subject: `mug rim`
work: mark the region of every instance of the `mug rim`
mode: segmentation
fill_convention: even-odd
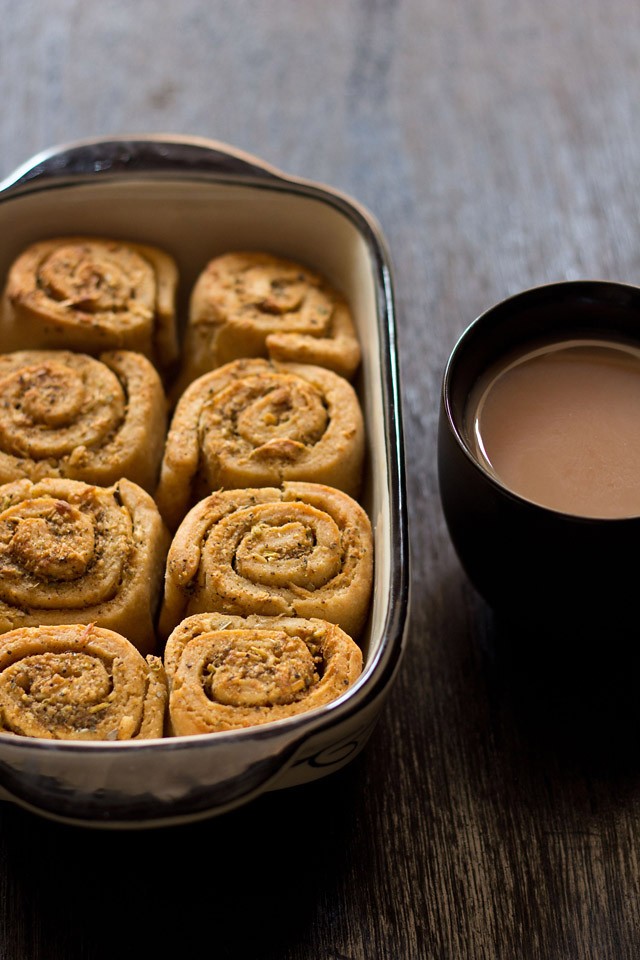
[[[622,281],[599,279],[578,279],[551,282],[533,286],[511,294],[490,306],[471,321],[455,340],[444,367],[441,386],[441,404],[450,431],[466,459],[501,496],[505,496],[515,503],[545,514],[555,514],[564,519],[582,524],[623,523],[640,520],[640,512],[624,516],[604,517],[584,516],[542,504],[516,492],[486,467],[473,451],[465,433],[464,422],[454,409],[453,394],[454,378],[465,351],[472,347],[474,337],[480,336],[484,327],[492,318],[505,319],[527,307],[540,307],[547,303],[557,303],[565,297],[598,303],[605,299],[621,308],[633,306],[638,315],[638,333],[634,343],[640,350],[640,286]],[[525,335],[495,352],[494,361],[507,354],[516,346],[530,344],[533,350],[537,344],[559,342],[565,339],[569,331],[568,326],[565,333],[560,329],[554,339]],[[487,370],[491,363],[480,364],[480,372]],[[624,337],[608,337],[624,343]],[[626,342],[633,342],[630,335]]]

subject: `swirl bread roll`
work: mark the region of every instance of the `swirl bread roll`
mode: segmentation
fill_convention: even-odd
[[[362,672],[362,652],[354,641],[337,625],[318,619],[250,616],[246,618],[204,613],[189,617],[178,625],[167,641],[164,658],[170,690],[169,731],[172,735],[202,734],[242,728],[290,717],[329,703],[347,690]]]
[[[177,264],[169,254],[153,246],[98,237],[69,236],[48,239],[32,244],[15,259],[9,270],[4,291],[0,328],[0,339],[6,352],[28,348],[61,348],[96,355],[106,350],[124,349],[142,353],[164,372],[173,367],[178,354],[175,302],[178,278]]]
[[[261,252],[228,252],[212,259],[198,277],[191,294],[189,318],[184,347],[183,364],[174,395],[183,391],[188,383],[210,370],[238,358],[262,356],[281,361],[302,362],[326,367],[351,380],[360,364],[361,351],[350,308],[342,295],[321,275],[296,262]]]
[[[170,536],[149,493],[124,478],[110,487],[99,487],[72,480],[48,478],[35,482],[24,479],[0,486],[0,634],[24,626],[90,623],[121,633],[144,653],[153,653],[156,642],[154,623],[162,588],[162,580]]]
[[[156,498],[160,511],[171,530],[175,530],[189,508],[213,490],[278,485],[285,480],[304,480],[331,485],[357,497],[361,484],[364,449],[364,422],[358,398],[350,382],[332,371],[312,365],[280,363],[261,359],[236,360],[198,378],[186,390],[175,409],[167,439]]]
[[[32,350],[0,355],[0,484],[24,477],[35,481],[49,475],[108,486],[124,476],[151,492],[155,490],[166,437],[167,415],[166,397],[157,369],[141,354],[128,351],[104,352],[99,359],[69,351]]]
[[[117,633],[94,625],[71,624],[54,626],[18,628],[0,637],[0,731],[13,733],[21,736],[63,740],[120,740],[158,738],[163,737],[168,693],[166,676],[162,662],[158,657],[142,655],[127,639]]]
[[[336,623],[356,641],[366,620],[372,587],[373,541],[370,521],[362,507],[344,492],[318,483],[284,482],[281,488],[258,488],[216,492],[193,506],[176,532],[168,553],[163,604],[158,627],[165,639],[183,618],[196,613],[215,612],[236,615],[315,617]]]

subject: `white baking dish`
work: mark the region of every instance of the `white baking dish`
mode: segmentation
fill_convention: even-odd
[[[350,300],[363,350],[362,368],[356,383],[365,416],[367,435],[367,480],[363,503],[373,523],[375,542],[374,592],[370,620],[364,640],[364,671],[353,687],[328,706],[285,720],[233,732],[159,740],[88,743],[31,739],[0,733],[0,796],[51,818],[95,827],[143,827],[192,821],[225,812],[269,790],[279,789],[327,775],[352,760],[367,742],[399,665],[407,630],[409,580],[403,446],[391,268],[384,238],[373,217],[355,201],[325,186],[285,175],[253,157],[215,141],[162,135],[82,141],[53,148],[28,161],[0,185],[0,282],[14,258],[31,242],[58,234],[95,234],[156,244],[174,255],[180,271],[180,314],[184,321],[189,292],[199,272],[214,255],[234,249],[259,249],[301,261],[325,274]]]

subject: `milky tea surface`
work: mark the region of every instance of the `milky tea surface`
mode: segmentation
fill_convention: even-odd
[[[562,512],[585,517],[618,518],[640,515],[640,350],[607,341],[564,341],[513,357],[485,375],[472,392],[467,409],[470,438],[476,456],[505,486],[527,499]]]

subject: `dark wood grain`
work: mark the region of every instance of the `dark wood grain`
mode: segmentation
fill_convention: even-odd
[[[508,627],[495,623],[462,574],[442,519],[436,478],[435,445],[440,380],[447,355],[464,326],[492,303],[525,287],[576,277],[640,280],[640,6],[632,0],[473,0],[339,0],[329,3],[185,0],[181,3],[0,0],[0,72],[4,102],[0,117],[0,177],[43,147],[87,136],[159,131],[206,135],[250,151],[288,172],[326,182],[354,196],[374,212],[387,236],[394,264],[410,497],[413,594],[410,644],[400,675],[369,747],[352,766],[327,781],[261,799],[250,807],[195,827],[108,835],[51,824],[10,806],[0,807],[0,958],[63,960],[132,955],[121,944],[139,948],[140,957],[191,956],[300,960],[635,960],[640,954],[640,719],[637,650],[614,656],[606,636],[597,648],[562,657],[553,636],[527,637],[526,622]]]

